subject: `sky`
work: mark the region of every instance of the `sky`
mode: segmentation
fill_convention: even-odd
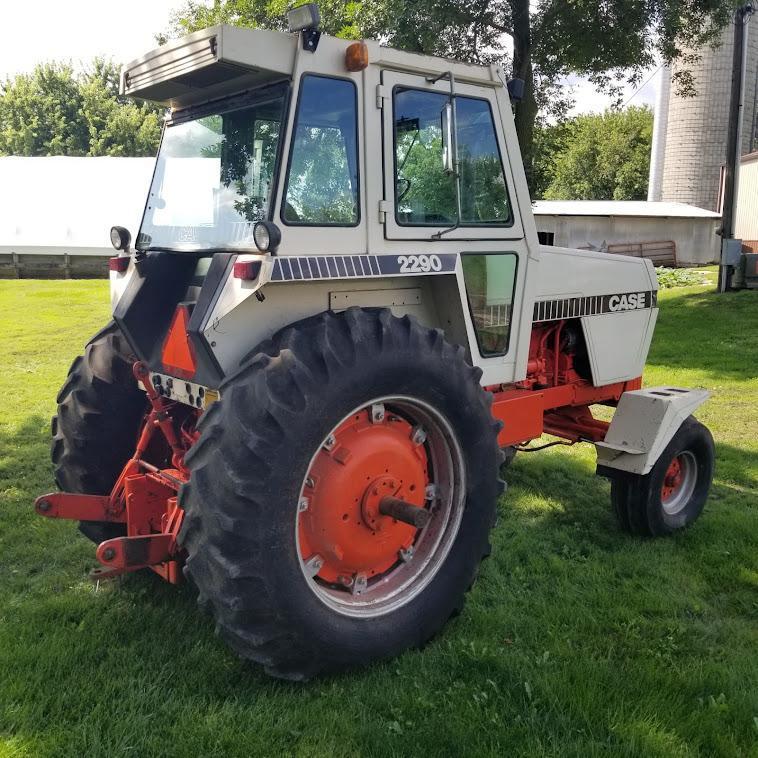
[[[599,91],[588,81],[579,77],[570,77],[567,81],[567,85],[572,87],[576,104],[569,115],[576,115],[589,112],[601,112],[611,105],[611,98]],[[624,88],[624,102],[631,106],[647,105],[654,109],[661,76],[660,72],[653,69],[644,73],[641,79],[641,86]]]
[[[171,13],[184,5],[183,0],[128,0],[122,3],[111,0],[42,0],[22,2],[14,0],[3,5],[3,24],[5,32],[0,50],[0,80],[18,73],[31,71],[36,63],[52,60],[70,61],[75,64],[85,64],[96,56],[110,57],[118,63],[124,63],[142,55],[155,46],[155,34],[168,28]],[[602,111],[611,104],[610,98],[597,91],[592,84],[577,77],[571,77],[566,83],[573,88],[576,104],[571,114]],[[625,98],[633,96],[629,104],[654,106],[660,74],[635,94],[635,88],[626,88]],[[648,78],[647,74],[642,77],[643,82]]]
[[[38,0],[22,2],[13,0],[3,4],[3,40],[0,46],[0,79],[33,69],[36,63],[52,60],[63,60],[75,63],[87,62],[96,56],[111,57],[120,64],[140,56],[155,46],[155,34],[168,28],[171,12],[185,4],[178,0],[127,0],[123,2],[112,0]]]

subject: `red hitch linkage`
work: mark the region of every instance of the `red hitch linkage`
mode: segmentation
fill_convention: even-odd
[[[110,495],[97,495],[55,492],[41,496],[34,502],[37,513],[47,517],[126,524],[126,536],[106,540],[98,546],[96,556],[103,567],[91,571],[92,578],[101,579],[149,567],[171,583],[180,582],[182,555],[176,541],[184,513],[177,506],[177,493],[190,476],[184,465],[184,457],[198,436],[193,427],[200,412],[163,398],[151,383],[147,366],[137,361],[133,367],[134,374],[144,387],[151,407],[145,418],[134,453],[125,465]],[[162,448],[164,461],[170,456],[172,468],[159,468],[143,458],[149,449],[153,452]],[[157,440],[157,432],[163,440]]]

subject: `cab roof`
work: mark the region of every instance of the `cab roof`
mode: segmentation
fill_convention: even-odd
[[[185,107],[291,77],[295,68],[300,36],[296,33],[287,33],[222,25],[217,25],[171,41],[130,62],[123,67],[121,77],[121,94],[178,108]],[[498,67],[467,64],[442,58],[411,53],[381,46],[376,42],[367,41],[370,64],[410,73],[439,74],[452,70],[457,80],[492,86],[504,86],[504,77]],[[323,35],[319,47],[313,55],[344,51],[353,42]],[[335,62],[335,75],[345,75],[339,56],[331,56]]]

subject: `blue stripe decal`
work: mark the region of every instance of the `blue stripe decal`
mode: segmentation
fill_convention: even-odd
[[[275,259],[271,277],[271,281],[296,281],[326,279],[343,279],[397,276],[422,276],[454,273],[458,256],[454,252],[429,255],[335,255],[313,256],[284,256]]]

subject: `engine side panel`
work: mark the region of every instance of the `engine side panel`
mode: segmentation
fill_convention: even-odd
[[[635,378],[642,374],[657,317],[657,279],[652,264],[646,260],[591,251],[572,250],[542,246],[536,285],[535,320],[579,317],[587,346],[592,371],[593,383],[597,386]]]

